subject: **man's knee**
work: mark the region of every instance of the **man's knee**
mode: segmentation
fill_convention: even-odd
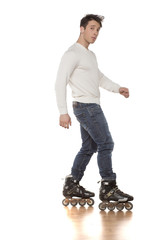
[[[112,152],[114,148],[114,143],[112,139],[111,141],[103,143],[98,145],[98,152],[107,150],[108,151]]]
[[[92,155],[97,152],[97,146],[95,146],[91,148],[84,148],[82,145],[82,149],[81,147],[80,151],[83,155],[84,154],[88,155]]]

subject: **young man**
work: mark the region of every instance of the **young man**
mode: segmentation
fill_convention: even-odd
[[[94,193],[86,190],[78,184],[82,178],[85,170],[94,152],[98,152],[98,158],[97,156],[99,171],[101,178],[100,199],[109,201],[111,200],[124,202],[133,200],[133,197],[120,191],[116,184],[116,175],[112,169],[112,161],[111,157],[114,145],[108,126],[107,122],[100,106],[100,97],[99,86],[111,92],[119,93],[128,99],[129,95],[129,91],[126,87],[121,87],[103,75],[98,68],[96,57],[94,53],[88,49],[89,45],[95,42],[99,34],[104,17],[97,15],[89,14],[80,20],[80,35],[76,43],[71,46],[64,54],[61,60],[57,76],[56,85],[56,91],[57,103],[60,114],[60,126],[68,129],[71,124],[71,119],[68,113],[66,98],[66,87],[68,82],[72,90],[72,95],[74,99],[73,106],[74,113],[80,124],[81,135],[82,139],[82,146],[74,160],[70,175],[66,177],[63,191],[64,197],[73,197],[73,196],[85,198],[93,197]]]

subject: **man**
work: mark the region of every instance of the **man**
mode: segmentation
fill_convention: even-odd
[[[85,170],[94,152],[98,152],[97,158],[99,170],[101,177],[100,199],[110,201],[129,201],[133,200],[133,197],[120,191],[116,184],[116,175],[112,169],[112,161],[111,157],[114,145],[108,126],[106,119],[100,106],[100,97],[99,86],[111,92],[119,93],[128,99],[129,95],[129,91],[126,87],[121,87],[102,74],[98,68],[96,57],[94,53],[88,49],[89,45],[95,42],[99,34],[104,17],[97,15],[89,14],[80,20],[80,35],[76,43],[71,46],[65,53],[62,58],[57,75],[56,86],[56,91],[57,103],[60,114],[60,126],[68,129],[71,124],[71,119],[68,113],[66,99],[66,87],[68,83],[72,90],[72,95],[74,99],[73,106],[74,113],[80,124],[82,141],[82,147],[75,158],[71,171],[71,174],[66,177],[63,192],[65,197],[75,197],[89,198],[94,196],[94,193],[86,190],[78,184],[82,178]]]

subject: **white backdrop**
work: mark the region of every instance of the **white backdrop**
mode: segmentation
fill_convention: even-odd
[[[84,15],[90,13],[104,15],[105,19],[99,36],[95,44],[89,47],[97,56],[99,67],[104,74],[121,85],[130,89],[130,98],[126,99],[120,95],[101,90],[101,105],[108,121],[115,144],[113,156],[113,169],[117,173],[119,188],[135,196],[135,202],[141,206],[145,198],[153,198],[147,195],[160,195],[157,191],[159,178],[159,127],[160,117],[159,112],[160,44],[159,24],[160,20],[158,0],[133,0],[117,0],[83,1],[64,0],[54,1],[44,0],[12,1],[2,0],[0,4],[0,113],[0,204],[1,211],[0,216],[2,223],[2,239],[12,239],[11,235],[17,239],[53,239],[50,227],[53,223],[54,206],[58,203],[57,198],[61,199],[61,192],[63,183],[62,178],[69,173],[74,158],[81,145],[79,126],[72,112],[71,92],[68,88],[68,106],[72,121],[72,127],[68,130],[59,127],[59,114],[56,105],[54,87],[57,71],[61,56],[68,47],[78,40],[79,32],[79,22]],[[97,182],[100,178],[98,171],[95,155],[89,165],[81,184],[98,194],[98,186]],[[25,231],[27,224],[29,231]],[[40,213],[42,217],[39,221]]]

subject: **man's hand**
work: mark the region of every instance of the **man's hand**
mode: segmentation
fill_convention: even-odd
[[[59,125],[62,127],[69,129],[69,124],[71,127],[71,119],[69,115],[67,114],[63,114],[61,115],[60,116],[59,121]]]
[[[119,93],[125,97],[126,98],[130,97],[129,96],[129,89],[124,87],[120,87],[119,89]]]

